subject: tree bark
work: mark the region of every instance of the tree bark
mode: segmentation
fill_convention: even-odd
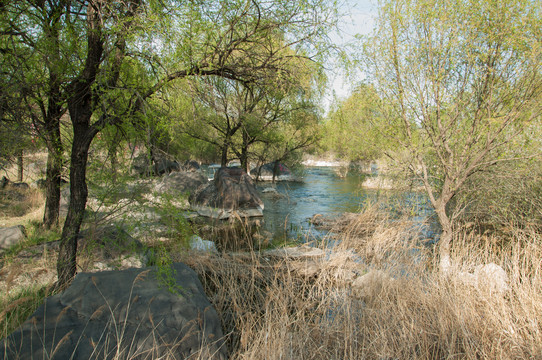
[[[70,175],[70,199],[67,216],[64,225],[61,238],[60,248],[57,266],[58,282],[61,287],[70,283],[76,273],[76,265],[77,239],[84,216],[84,213],[88,195],[88,191],[86,181],[86,173],[88,154],[90,143],[86,131],[76,131],[74,134],[71,156]]]
[[[104,49],[104,39],[101,32],[101,20],[99,14],[103,2],[98,2],[94,4],[89,4],[87,8],[87,20],[88,24],[87,35],[87,54],[84,68],[78,77],[70,83],[67,89],[70,95],[68,99],[68,107],[73,129],[73,140],[71,153],[70,174],[70,200],[66,219],[61,236],[59,254],[57,262],[58,288],[64,288],[71,282],[76,273],[76,260],[78,235],[83,219],[88,193],[86,181],[86,171],[89,147],[94,137],[98,132],[99,128],[91,125],[91,119],[93,112],[93,104],[99,100],[99,93],[94,93],[92,89],[101,62]]]
[[[442,232],[439,241],[439,268],[442,273],[445,274],[449,272],[451,268],[451,263],[450,252],[453,232],[452,228],[452,224],[449,218],[446,213],[445,208],[445,204],[441,204],[438,209],[435,209],[440,223],[442,228]]]
[[[23,180],[24,171],[23,166],[23,154],[24,150],[22,149],[21,148],[18,152],[17,157],[17,181],[22,182]]]
[[[48,151],[46,177],[46,201],[44,213],[43,224],[46,229],[58,225],[61,195],[60,187],[61,185],[62,158],[62,152],[63,152],[61,140],[59,117],[54,119],[49,119],[46,123],[46,128],[45,135],[48,146]]]
[[[228,150],[230,141],[228,135],[224,141],[222,148],[221,159],[221,167],[225,167],[227,166],[228,158]]]

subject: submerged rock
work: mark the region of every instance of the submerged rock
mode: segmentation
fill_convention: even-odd
[[[175,263],[169,269],[171,285],[177,292],[159,284],[164,283],[153,268],[112,271],[91,274],[83,273],[77,275],[72,284],[64,293],[47,298],[44,303],[22,326],[0,342],[0,357],[8,359],[39,359],[43,358],[58,359],[110,359],[114,358],[139,359],[155,358],[184,359],[188,358],[223,359],[227,358],[220,321],[216,312],[206,297],[196,273],[184,264]]]

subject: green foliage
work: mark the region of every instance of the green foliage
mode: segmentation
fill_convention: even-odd
[[[516,138],[528,124],[538,117],[541,111],[542,81],[540,70],[542,62],[542,30],[541,3],[521,0],[504,3],[497,1],[400,0],[382,2],[375,32],[365,43],[365,63],[370,71],[376,91],[382,100],[380,110],[383,118],[398,131],[393,140],[411,155],[403,165],[415,176],[422,180],[444,228],[451,230],[451,222],[464,208],[464,204],[450,202],[465,185],[469,178],[501,162],[521,156],[519,151],[511,158],[507,158]]]
[[[367,160],[374,160],[380,158],[386,152],[396,150],[396,144],[390,140],[390,136],[396,129],[386,124],[380,110],[381,100],[374,87],[370,85],[363,84],[358,87],[349,98],[339,103],[334,111],[330,113],[327,120],[322,128],[322,138],[321,145],[325,151],[330,151],[340,158],[348,161]]]
[[[22,324],[43,302],[43,301],[47,296],[54,295],[51,291],[50,287],[46,286],[32,286],[34,287],[24,288],[20,291],[14,294],[8,295],[10,296],[4,295],[0,298],[0,338],[4,338],[10,334]]]
[[[165,246],[160,246],[155,248],[151,248],[148,254],[148,266],[155,266],[155,275],[160,286],[168,289],[172,293],[179,295],[181,295],[183,288],[175,281],[176,270],[172,265],[173,261],[169,251],[167,250]]]

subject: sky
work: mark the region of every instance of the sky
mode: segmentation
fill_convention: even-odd
[[[353,40],[356,34],[361,34],[365,35],[369,34],[373,27],[374,23],[374,18],[377,13],[376,0],[346,0],[341,8],[341,12],[345,14],[339,27],[339,33],[330,34],[332,41],[337,44],[344,44]],[[344,75],[337,64],[331,64],[327,73],[330,80],[329,88],[324,97],[324,109],[326,114],[335,97],[339,100],[347,98],[350,94],[352,89],[351,86],[356,84],[351,81],[346,80]],[[363,73],[358,76],[360,81],[363,80]]]

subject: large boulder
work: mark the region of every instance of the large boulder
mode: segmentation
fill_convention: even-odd
[[[176,162],[178,161],[171,160],[164,158],[160,158],[155,161],[153,168],[154,172],[154,174],[158,175],[169,174],[174,171],[180,171],[181,169],[180,165]]]
[[[256,217],[263,216],[264,205],[255,187],[251,177],[242,169],[221,167],[215,174],[214,180],[206,186],[202,187],[190,197],[190,205],[203,216],[225,219],[231,217],[234,212],[241,217]]]
[[[177,195],[182,194],[187,192],[194,193],[199,187],[208,183],[207,177],[200,172],[195,172],[181,171],[179,172],[171,172],[168,176],[164,176],[162,180],[155,188],[156,191],[162,193],[167,193],[173,195]]]
[[[176,263],[169,268],[170,280],[174,283],[162,286],[163,282],[155,268],[133,269],[95,273],[79,273],[65,292],[46,299],[44,303],[22,326],[0,342],[0,358],[5,359],[153,359],[161,358],[176,359],[198,358],[213,359],[226,359],[227,355],[219,319],[215,310],[206,297],[196,273],[184,264]]]
[[[7,249],[20,243],[25,239],[26,234],[24,226],[20,225],[16,226],[4,228],[0,228],[0,249]]]
[[[143,254],[147,248],[138,240],[129,235],[124,229],[114,225],[106,225],[99,227],[93,227],[80,231],[78,241],[79,254],[86,255],[99,261],[117,259],[135,254]]]
[[[181,168],[177,161],[171,160],[165,157],[159,157],[155,158],[152,164],[147,154],[142,153],[134,158],[132,164],[132,168],[135,173],[141,176],[154,175],[159,175],[168,174],[174,171],[180,171]]]
[[[7,178],[4,175],[0,180],[0,189],[10,188],[14,189],[18,189],[25,190],[30,188],[30,187],[27,183],[21,182],[12,182]]]
[[[251,170],[251,174],[255,177],[256,180],[263,181],[273,181],[273,179],[276,181],[297,181],[299,180],[290,170],[285,164],[281,163],[276,164],[276,171],[274,179],[273,175],[275,168],[275,162],[272,163],[268,163],[256,168]]]
[[[194,172],[200,170],[200,166],[198,162],[194,160],[186,160],[182,166],[182,169],[185,171]]]

